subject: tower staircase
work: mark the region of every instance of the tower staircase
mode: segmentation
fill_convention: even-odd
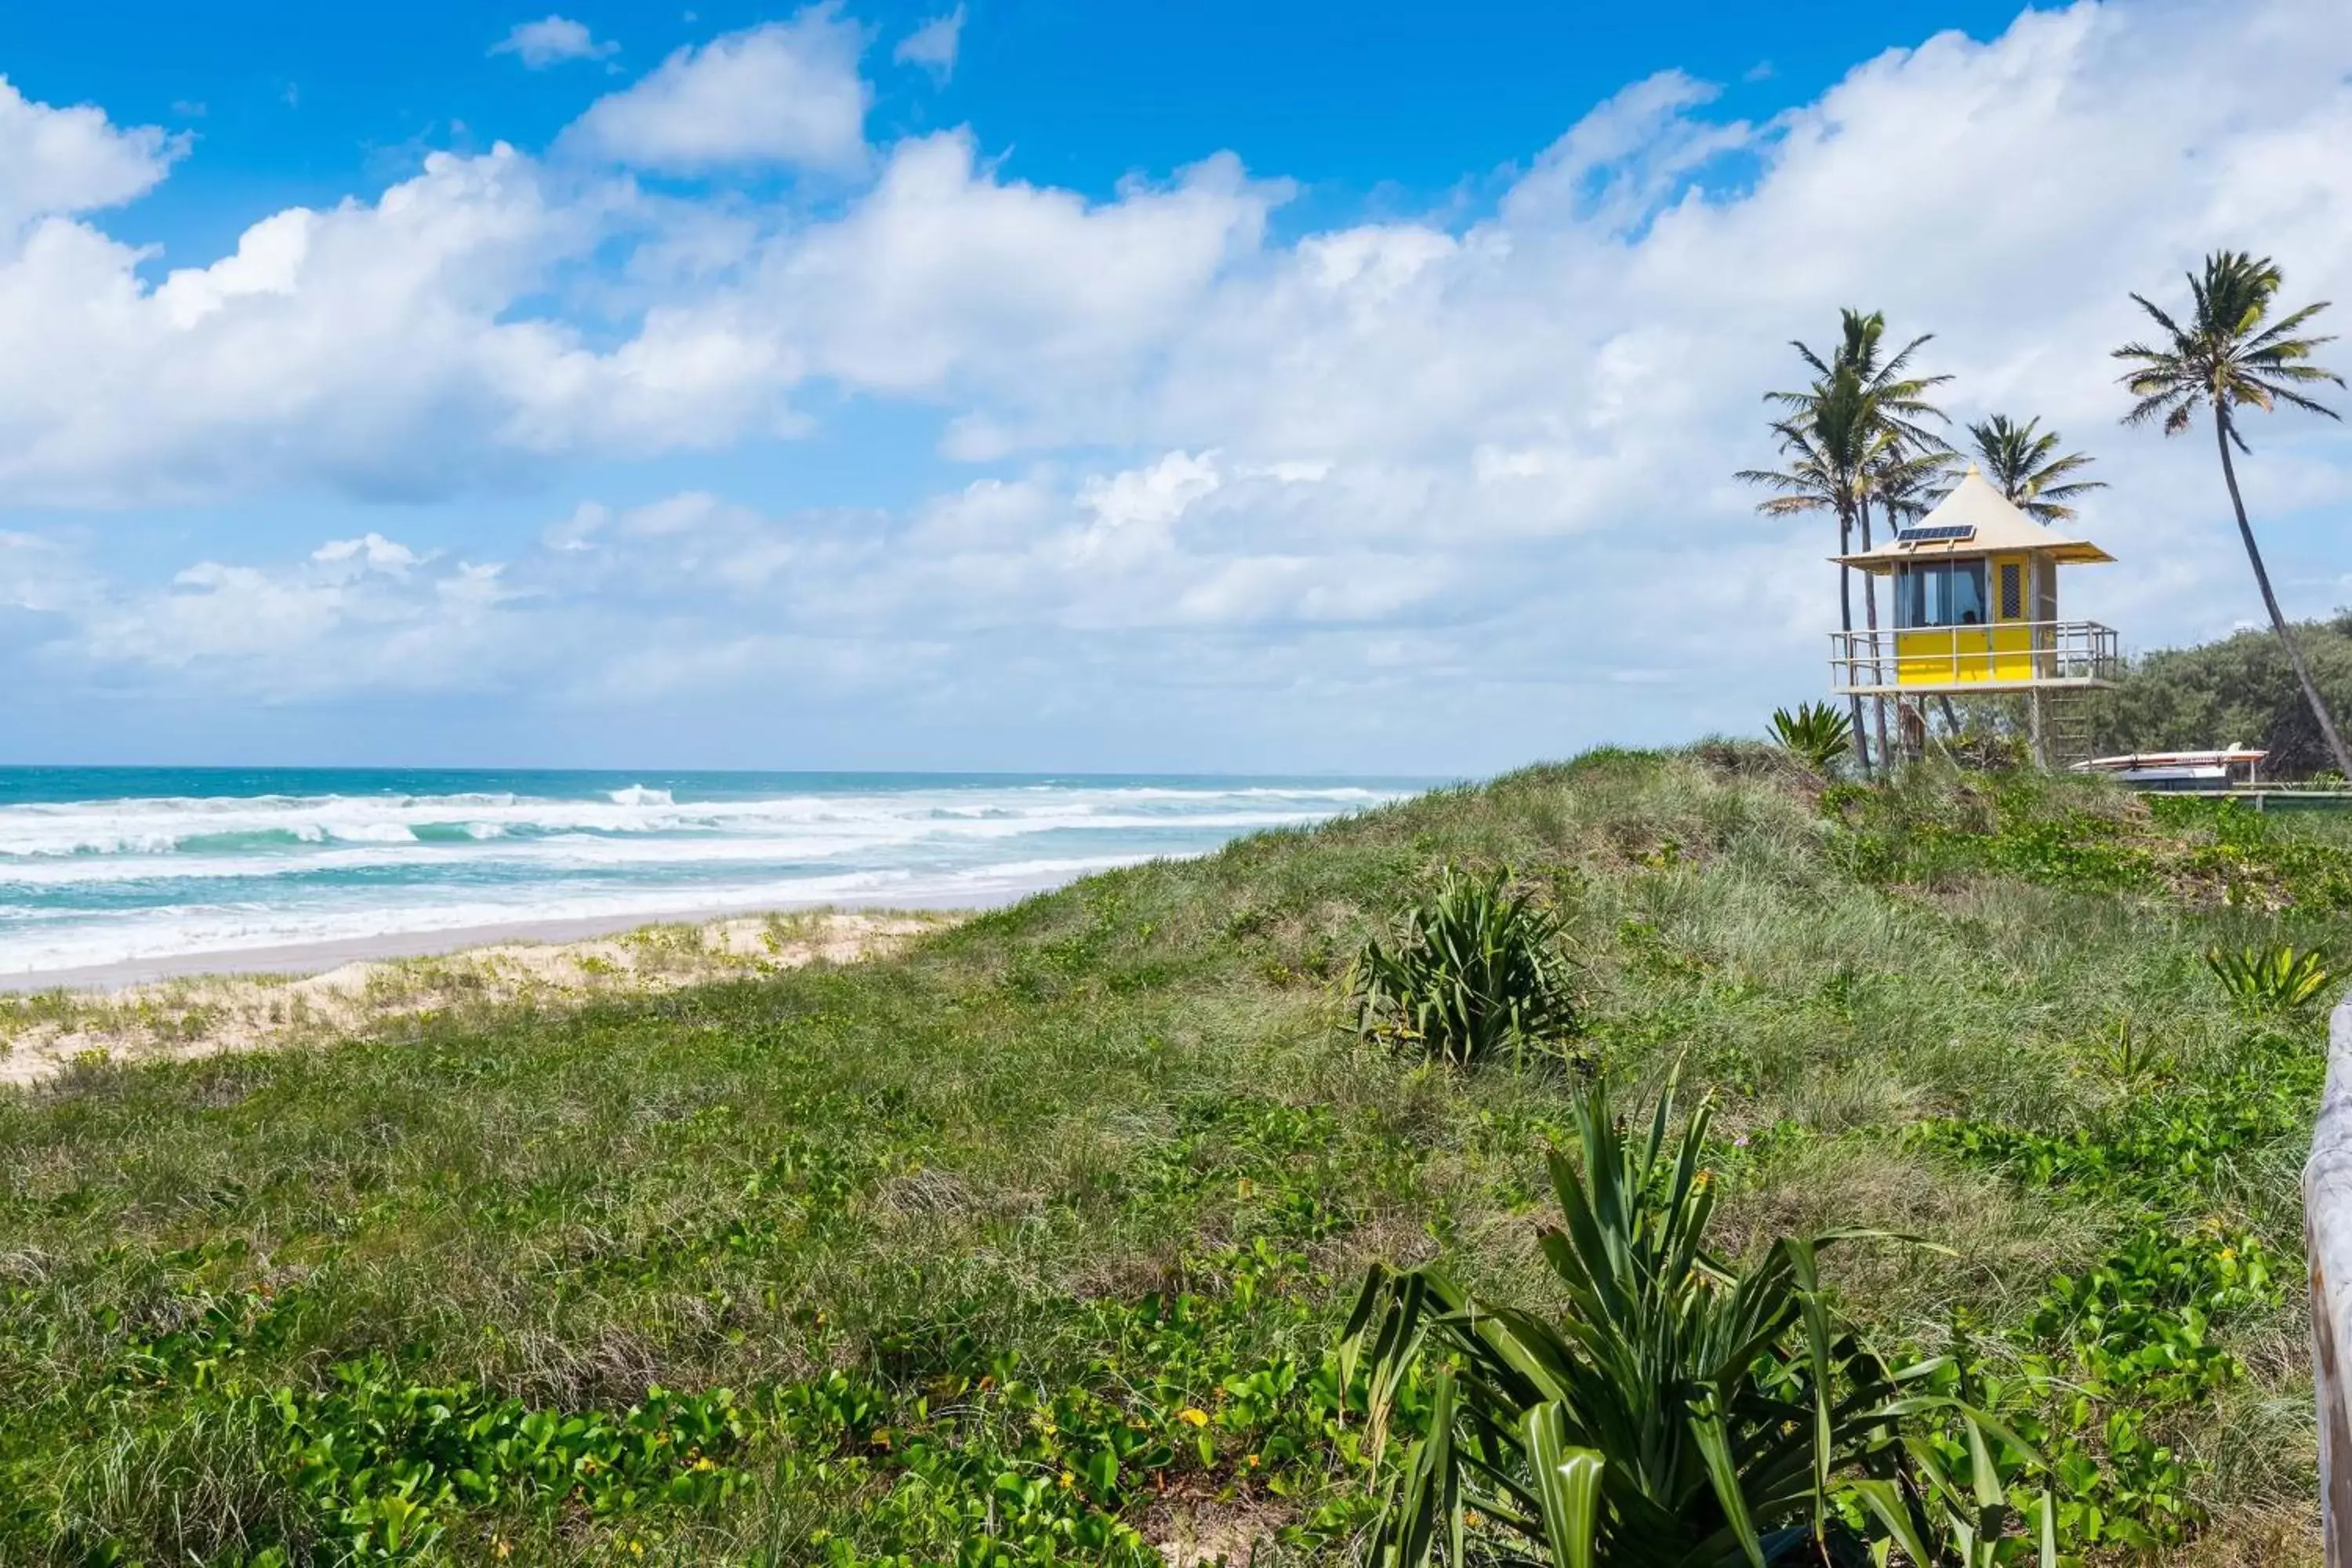
[[[2090,709],[2091,690],[2057,689],[2038,693],[2042,709],[2044,764],[2053,770],[2064,770],[2093,756],[2092,714]]]

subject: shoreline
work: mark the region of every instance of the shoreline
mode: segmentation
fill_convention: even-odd
[[[792,918],[836,910],[864,915],[907,911],[959,915],[1000,908],[1065,885],[1073,879],[1054,878],[990,889],[980,896],[912,896],[873,906],[761,903],[707,906],[688,910],[617,912],[612,915],[533,920],[381,933],[307,942],[190,952],[52,969],[0,972],[0,996],[26,997],[57,991],[105,994],[163,982],[237,977],[315,975],[352,963],[459,957],[470,951],[492,946],[569,944],[663,926],[698,926],[723,921],[772,916]]]

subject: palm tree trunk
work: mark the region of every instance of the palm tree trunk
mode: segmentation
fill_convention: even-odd
[[[2341,776],[2352,782],[2352,753],[2348,753],[2329,710],[2316,686],[2298,642],[2277,601],[2243,506],[2230,450],[2230,426],[2226,407],[2216,403],[2214,422],[2224,477],[2242,538],[2267,611]]]
[[[1871,645],[1874,661],[1879,650],[1877,613],[1875,600],[1875,574],[1866,572],[1864,578],[1866,626],[1871,637]],[[1880,697],[1874,701],[1877,750],[1882,761],[1889,757],[1885,698]],[[1858,506],[1862,547],[1865,552],[1873,547],[1869,504],[1865,499]],[[1874,674],[1878,673],[1874,661]]]
[[[1841,563],[1840,577],[1842,630],[1847,635],[1842,647],[1848,662],[1843,666],[1850,684],[1853,674],[1852,633],[1853,626],[1851,589],[1852,569]],[[1864,778],[1871,778],[1871,752],[1864,728],[1860,697],[1850,695],[1849,700],[1855,752]],[[1852,552],[1852,519],[1842,509],[1839,519],[1841,534],[1840,552],[1842,556]]]

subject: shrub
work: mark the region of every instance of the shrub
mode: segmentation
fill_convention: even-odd
[[[2132,660],[2117,688],[2095,694],[2088,708],[2095,747],[2109,753],[2245,743],[2266,748],[2264,773],[2273,778],[2313,777],[2328,761],[2327,749],[2279,638],[2265,627],[2242,631],[2218,641],[2193,647],[2157,651]],[[2295,633],[2320,691],[2339,712],[2352,701],[2352,615],[2339,613],[2326,620],[2303,622]]]
[[[1392,941],[1368,939],[1348,973],[1360,1035],[1406,1045],[1455,1066],[1468,1067],[1500,1053],[1520,1060],[1532,1051],[1554,1051],[1576,1032],[1579,1018],[1564,961],[1557,950],[1559,919],[1525,889],[1513,890],[1507,870],[1481,875],[1448,866],[1433,893],[1404,910]]]
[[[1353,1312],[1339,1355],[1345,1378],[1370,1348],[1369,1399],[1376,1447],[1407,1380],[1425,1368],[1425,1420],[1382,1503],[1371,1561],[1397,1568],[1444,1559],[1697,1568],[1780,1563],[1871,1563],[1865,1535],[1901,1548],[1915,1563],[1992,1563],[2004,1541],[2021,1547],[2028,1520],[2011,1505],[2003,1470],[2015,1471],[2026,1445],[1946,1390],[1965,1386],[1946,1359],[1895,1370],[1839,1318],[1816,1279],[1817,1252],[1843,1236],[1779,1240],[1745,1273],[1706,1247],[1714,1184],[1701,1163],[1710,1116],[1704,1105],[1673,1141],[1673,1089],[1658,1101],[1645,1134],[1628,1137],[1597,1085],[1575,1099],[1582,1171],[1559,1153],[1549,1163],[1564,1224],[1540,1239],[1570,1304],[1562,1321],[1474,1298],[1433,1267],[1392,1277],[1375,1266]],[[2045,1563],[2053,1560],[2047,1500],[2038,1506]],[[1942,1426],[1965,1434],[1955,1452]]]
[[[1775,743],[1818,773],[1827,773],[1837,760],[1852,749],[1853,727],[1850,716],[1829,704],[1807,701],[1793,710],[1779,709],[1773,712],[1770,728]]]
[[[2277,943],[2266,949],[2252,946],[2234,951],[2216,947],[2207,950],[2205,963],[2242,1010],[2259,1014],[2299,1010],[2315,999],[2337,978],[2318,952]]]

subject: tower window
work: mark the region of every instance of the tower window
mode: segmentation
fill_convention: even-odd
[[[1939,627],[1980,625],[1986,621],[1986,564],[1979,561],[1907,563],[1898,565],[1895,584],[1897,628]]]

